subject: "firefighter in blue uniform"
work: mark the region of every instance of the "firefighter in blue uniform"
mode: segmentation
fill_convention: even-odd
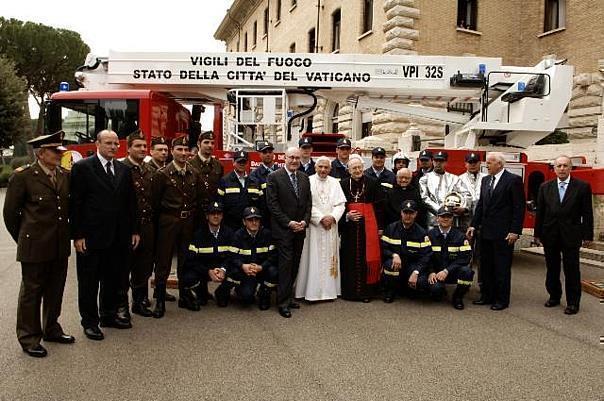
[[[224,215],[224,224],[228,226],[234,231],[238,230],[241,226],[242,213],[245,208],[249,206],[258,206],[262,197],[262,190],[256,183],[252,182],[246,172],[248,161],[248,154],[244,151],[239,151],[234,154],[233,171],[220,179],[218,187],[218,200],[223,203]]]
[[[437,212],[437,226],[430,230],[428,234],[432,245],[432,254],[428,277],[428,288],[433,299],[440,300],[445,293],[445,284],[458,284],[452,298],[452,304],[455,309],[464,309],[463,298],[471,286],[474,274],[471,268],[471,259],[472,249],[464,233],[453,227],[454,213],[442,206]]]
[[[260,196],[258,198],[258,202],[257,206],[260,208],[263,219],[262,223],[264,227],[270,227],[270,220],[267,207],[265,193],[267,184],[266,184],[268,175],[275,171],[280,167],[274,162],[274,148],[273,144],[267,141],[259,141],[256,145],[256,150],[261,154],[261,164],[254,170],[250,174],[249,178],[255,187],[256,188],[260,188],[261,192]]]
[[[233,231],[228,227],[222,224],[223,218],[223,205],[217,202],[211,202],[206,211],[206,222],[196,231],[188,248],[182,276],[183,295],[179,300],[179,306],[194,311],[200,311],[200,306],[208,303],[208,281],[220,283],[225,282],[228,265],[228,261],[232,254]]]
[[[303,137],[298,142],[301,155],[301,161],[300,166],[298,170],[303,172],[308,176],[312,175],[316,173],[315,168],[315,162],[311,157],[313,150],[313,145],[311,137]]]
[[[401,207],[401,220],[388,225],[382,236],[384,302],[389,303],[393,302],[398,288],[402,290],[409,287],[413,290],[424,290],[427,286],[427,271],[432,252],[431,244],[426,231],[414,221],[417,216],[418,206],[414,200],[406,200]]]
[[[343,179],[351,177],[347,166],[351,151],[351,143],[350,139],[346,138],[340,138],[337,142],[336,147],[336,151],[337,157],[332,161],[330,175],[340,181]]]
[[[261,226],[261,215],[257,207],[247,207],[243,213],[243,219],[244,227],[238,230],[234,235],[229,266],[226,279],[218,288],[215,293],[217,304],[221,306],[227,306],[230,296],[231,289],[235,286],[235,292],[242,303],[251,304],[255,302],[256,291],[258,296],[258,305],[260,310],[266,310],[270,308],[271,290],[277,286],[278,281],[277,252],[275,248],[270,230]]]
[[[364,171],[365,176],[367,176],[377,180],[380,185],[380,190],[384,193],[384,197],[391,190],[392,190],[396,182],[396,175],[385,167],[386,153],[385,149],[381,147],[377,147],[372,150],[372,165]]]

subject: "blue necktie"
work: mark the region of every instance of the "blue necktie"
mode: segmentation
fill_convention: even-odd
[[[559,194],[560,202],[564,201],[563,200],[566,188],[566,182],[560,182],[559,187]]]

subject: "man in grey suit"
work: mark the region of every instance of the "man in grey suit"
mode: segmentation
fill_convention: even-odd
[[[310,220],[312,201],[308,176],[298,171],[301,158],[300,149],[291,147],[285,152],[286,162],[285,167],[278,170],[269,175],[267,181],[267,202],[271,217],[271,229],[278,251],[279,282],[277,299],[279,314],[286,319],[291,317],[291,309],[298,309],[299,305],[292,300],[293,286],[297,275],[307,227]]]
[[[570,158],[566,156],[560,156],[555,160],[554,168],[557,178],[544,183],[539,190],[534,235],[537,243],[543,242],[547,270],[546,277],[546,288],[550,296],[545,306],[550,308],[559,305],[562,292],[562,288],[560,280],[561,262],[563,266],[565,281],[565,287],[567,306],[564,313],[570,315],[578,313],[581,294],[580,269],[579,259],[581,246],[588,246],[593,239],[593,221],[592,192],[589,183],[582,181],[571,176],[572,164]]]

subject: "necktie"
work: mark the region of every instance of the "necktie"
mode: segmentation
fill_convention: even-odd
[[[56,180],[56,172],[54,173],[50,173],[48,176],[54,188],[56,188],[57,181]]]
[[[115,177],[113,172],[111,168],[112,163],[110,162],[112,161],[108,161],[106,165],[106,170],[107,174],[109,177],[112,184],[114,184],[114,179]]]
[[[492,176],[489,185],[488,190],[488,194],[489,198],[491,197],[494,187],[494,185],[496,178],[495,176]]]
[[[294,190],[296,197],[298,197],[298,185],[297,178],[295,173],[292,173],[291,175],[291,179]]]
[[[559,187],[559,196],[560,202],[562,202],[564,198],[566,187],[566,182],[560,182]]]

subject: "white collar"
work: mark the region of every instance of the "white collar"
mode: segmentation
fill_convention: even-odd
[[[375,174],[377,175],[381,175],[385,170],[385,168],[380,169],[382,170],[376,170],[373,166],[371,167]]]
[[[499,182],[500,179],[502,175],[505,171],[505,169],[504,167],[501,171],[494,175],[495,179],[495,182]]]
[[[443,231],[441,227],[439,225],[438,227],[440,231],[442,235],[443,233],[443,236],[449,234],[451,230],[451,227],[448,227],[450,228],[446,231]]]
[[[568,185],[570,181],[570,175],[569,175],[566,180],[562,181],[561,181],[558,177],[557,180],[558,186],[559,186],[561,182],[564,182],[568,187]]]
[[[111,162],[112,166],[113,164],[113,160],[109,160],[105,158],[98,152],[97,151],[97,156],[101,162],[102,166],[105,168],[108,162]]]

